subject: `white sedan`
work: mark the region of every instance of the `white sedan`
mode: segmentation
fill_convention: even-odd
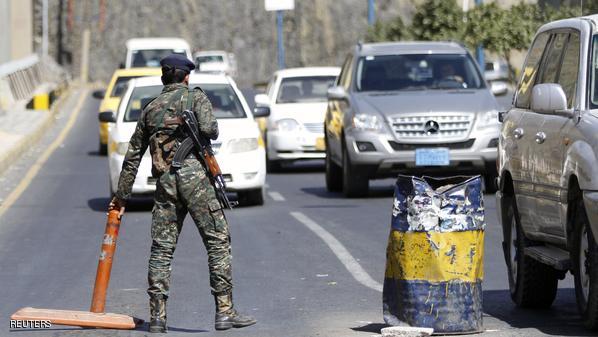
[[[320,159],[325,158],[324,131],[324,121],[327,105],[327,91],[341,71],[339,67],[311,67],[307,68],[294,68],[276,71],[269,83],[266,94],[255,95],[255,105],[269,107],[271,113],[267,120],[264,133],[266,138],[268,170],[275,170],[279,168],[281,163],[301,159]]]
[[[264,201],[265,167],[265,152],[258,126],[243,96],[232,79],[224,74],[190,74],[190,87],[199,86],[205,91],[212,103],[214,114],[218,120],[220,133],[218,140],[211,141],[226,182],[228,192],[237,192],[240,203],[244,205],[262,205]],[[143,106],[151,99],[159,95],[163,87],[160,77],[147,77],[131,80],[118,108],[116,116],[100,116],[104,120],[112,120],[109,127],[108,150],[111,192],[116,191],[123,160],[128,148],[128,143],[134,131]],[[156,186],[156,180],[151,173],[151,156],[147,150],[142,160],[132,189],[133,195],[141,196],[154,193]]]

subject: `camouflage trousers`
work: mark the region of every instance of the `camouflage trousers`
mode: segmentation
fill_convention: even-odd
[[[168,298],[170,285],[171,263],[178,239],[186,213],[190,214],[198,229],[207,251],[210,276],[211,291],[215,295],[221,295],[230,294],[232,290],[230,239],[228,225],[214,190],[201,163],[196,158],[187,158],[181,168],[173,172],[167,172],[158,178],[155,196],[155,201],[151,231],[152,242],[148,272],[148,293],[151,298]]]

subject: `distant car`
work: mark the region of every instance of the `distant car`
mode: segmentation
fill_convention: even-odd
[[[237,64],[235,56],[233,53],[229,53],[225,51],[217,51],[202,51],[194,53],[194,58],[196,65],[196,71],[203,72],[223,72],[230,76],[234,77],[237,76]]]
[[[265,151],[258,127],[248,106],[241,93],[232,79],[224,74],[190,74],[190,87],[199,86],[206,92],[212,104],[214,113],[218,120],[220,134],[217,140],[212,142],[219,163],[229,192],[237,192],[241,205],[260,205],[264,204],[265,164]],[[111,192],[116,191],[123,160],[128,148],[128,143],[133,133],[144,104],[160,94],[163,86],[159,77],[149,77],[131,80],[116,115],[105,114],[100,117],[105,120],[112,120],[109,129],[109,167]],[[132,191],[134,195],[152,194],[155,190],[156,178],[151,175],[151,158],[148,150],[142,159]]]
[[[105,91],[98,91],[94,92],[94,97],[102,100],[99,107],[99,112],[105,112],[107,111],[116,112],[121,98],[126,90],[128,81],[131,79],[144,76],[156,76],[161,74],[161,70],[158,68],[130,68],[128,69],[118,69],[114,72],[110,81]],[[107,154],[108,130],[108,123],[99,122],[99,153],[103,155]]]
[[[255,95],[256,106],[266,106],[270,108],[270,115],[267,119],[264,132],[266,141],[268,169],[274,171],[279,169],[282,163],[303,159],[321,159],[325,158],[324,139],[324,118],[327,102],[326,94],[328,89],[334,82],[340,71],[339,67],[313,67],[309,68],[295,68],[282,70],[275,72],[268,85],[266,94]]]
[[[544,308],[551,306],[556,296],[559,279],[563,279],[569,270],[573,274],[577,304],[583,324],[588,328],[598,331],[598,83],[598,15],[551,22],[539,28],[529,50],[516,92],[513,107],[501,117],[503,123],[499,144],[499,191],[497,195],[497,208],[504,235],[503,245],[508,274],[511,297],[519,307]]]
[[[510,77],[511,70],[509,65],[505,59],[501,58],[497,58],[495,59],[490,59],[485,63],[484,76],[486,81],[490,82],[497,81],[501,81],[508,82],[511,78],[515,78],[512,73]]]
[[[148,67],[160,67],[160,60],[170,54],[178,54],[186,56],[190,60],[192,60],[192,56],[190,46],[184,39],[176,38],[133,38],[126,41],[126,57],[125,62],[121,64],[121,68]]]
[[[435,175],[484,174],[487,191],[494,189],[499,128],[497,117],[498,103],[486,84],[476,63],[465,48],[454,42],[394,42],[390,43],[360,44],[356,45],[346,59],[335,85],[328,92],[328,107],[325,120],[326,166],[326,185],[329,191],[342,191],[348,197],[361,197],[367,195],[370,179],[394,177],[398,174]]]

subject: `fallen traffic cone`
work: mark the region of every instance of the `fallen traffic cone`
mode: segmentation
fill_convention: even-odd
[[[122,329],[133,329],[139,324],[144,321],[130,316],[120,314],[104,313],[106,298],[106,292],[108,287],[120,224],[119,210],[110,210],[108,216],[105,232],[102,243],[96,276],[90,311],[79,311],[48,309],[40,309],[28,307],[20,309],[11,316],[11,320],[30,320],[47,321],[57,325],[65,325],[87,327]]]

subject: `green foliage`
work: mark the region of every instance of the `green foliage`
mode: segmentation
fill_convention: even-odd
[[[463,26],[463,12],[457,4],[455,0],[426,0],[417,7],[410,30],[414,39],[419,40],[445,40],[458,39],[461,37],[461,33]]]
[[[389,22],[385,23],[378,21],[371,27],[368,30],[365,40],[368,42],[395,41],[405,40],[410,38],[408,29],[399,15],[396,18]]]

